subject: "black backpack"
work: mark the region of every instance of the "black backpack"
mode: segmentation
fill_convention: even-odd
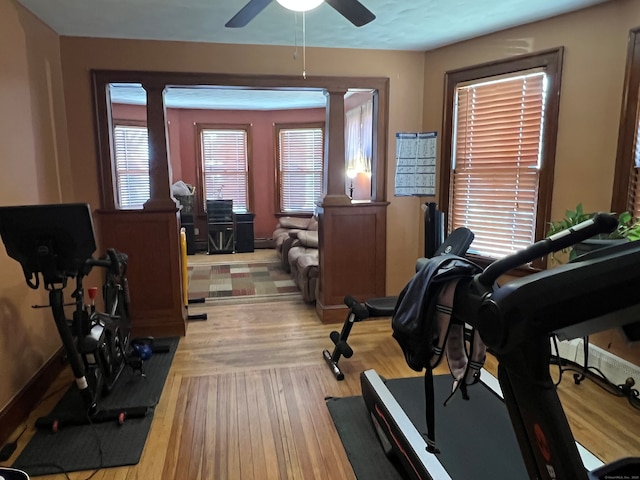
[[[462,257],[473,239],[473,234],[467,229],[458,229],[452,233],[441,247],[441,254],[427,260],[401,292],[398,298],[392,320],[393,336],[401,347],[409,367],[416,371],[425,370],[425,386],[427,437],[427,450],[434,453],[438,452],[435,446],[435,409],[432,371],[441,361],[446,356],[454,381],[451,393],[444,404],[460,389],[463,398],[468,399],[467,386],[477,382],[485,359],[486,347],[475,330],[466,328],[464,322],[452,317],[456,286],[461,278],[469,278],[482,271],[480,267]],[[465,345],[469,340],[470,348]]]

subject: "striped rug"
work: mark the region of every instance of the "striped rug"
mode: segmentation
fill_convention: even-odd
[[[235,299],[249,302],[259,300],[295,297],[301,295],[290,275],[283,270],[279,262],[248,262],[244,263],[218,264],[214,265],[194,265],[189,267],[189,298],[204,298],[208,302],[229,299]]]

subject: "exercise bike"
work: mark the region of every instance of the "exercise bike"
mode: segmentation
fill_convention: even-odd
[[[93,224],[88,204],[59,204],[30,206],[0,207],[0,234],[9,256],[21,264],[27,285],[34,290],[41,286],[49,292],[49,303],[64,350],[71,367],[82,402],[79,411],[63,415],[48,416],[37,419],[36,427],[56,431],[64,425],[68,425],[116,421],[121,424],[128,418],[145,416],[149,410],[147,406],[101,410],[98,405],[101,396],[111,393],[125,367],[130,366],[143,374],[143,362],[150,357],[153,347],[153,338],[132,339],[129,311],[129,293],[126,275],[127,255],[109,248],[105,255],[97,259],[91,257],[96,249]],[[94,267],[106,268],[106,280],[103,287],[105,313],[96,310],[97,287],[87,289],[92,304],[86,306],[83,281]],[[63,295],[70,279],[75,279],[71,303],[65,304]],[[64,306],[74,306],[72,318],[67,318]]]

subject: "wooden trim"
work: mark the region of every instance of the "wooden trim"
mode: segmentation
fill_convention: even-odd
[[[640,112],[638,112],[640,83],[640,27],[630,30],[629,34],[624,86],[622,101],[619,131],[611,206],[611,212],[622,212],[628,209],[627,200],[628,202],[630,171],[632,167],[631,162],[633,155],[636,121]]]
[[[118,126],[143,127],[147,128],[147,122],[145,121],[139,120],[117,119],[113,119],[113,125],[114,127]]]
[[[337,90],[345,88],[370,89],[383,89],[388,82],[388,78],[382,77],[354,77],[332,76],[310,76],[304,77],[289,75],[248,75],[190,72],[159,72],[128,70],[92,70],[94,77],[98,82],[107,85],[111,83],[140,83],[160,85],[180,85],[184,86],[203,85],[250,87],[266,87],[276,89],[287,89],[294,88],[302,90],[311,90],[318,89]]]
[[[372,160],[371,164],[372,168],[371,176],[372,194],[371,201],[386,201],[387,155],[388,127],[388,105],[389,83],[387,80],[384,89],[377,89],[373,96],[373,118],[376,119],[376,128],[374,128],[372,135],[372,144],[376,146],[372,151]]]
[[[108,86],[108,82],[101,80],[99,76],[92,74],[93,90],[93,96],[95,113],[96,129],[96,140],[98,159],[98,175],[101,204],[101,207],[108,210],[116,210],[115,199],[115,175],[112,154],[114,150],[113,145],[113,137],[111,133],[111,126],[113,122],[111,108],[108,107],[111,103],[110,92]]]
[[[11,436],[18,426],[28,418],[31,412],[40,402],[46,392],[64,369],[66,365],[63,361],[63,350],[62,346],[35,374],[0,413],[0,446],[10,440],[14,440]]]

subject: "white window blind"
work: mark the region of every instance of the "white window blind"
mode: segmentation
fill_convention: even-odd
[[[314,212],[316,202],[322,193],[323,167],[323,132],[322,128],[279,129],[279,186],[280,206],[282,212]]]
[[[148,135],[146,126],[115,125],[114,130],[115,159],[118,205],[123,209],[140,209],[150,197],[149,156]]]
[[[530,74],[479,82],[457,88],[454,124],[453,158],[449,208],[449,231],[464,226],[472,230],[476,236],[470,251],[486,257],[499,258],[523,248],[534,242],[541,156],[541,141],[544,122],[545,88],[545,72],[535,72]]]
[[[246,213],[248,209],[248,162],[247,131],[243,129],[238,130],[226,129],[202,129],[201,134],[201,142],[203,185],[206,200],[229,199],[233,200],[233,211],[237,213]]]

